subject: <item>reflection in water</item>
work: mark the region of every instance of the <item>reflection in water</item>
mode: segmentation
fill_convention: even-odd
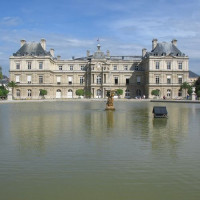
[[[200,199],[199,187],[200,181],[200,153],[199,137],[200,105],[178,104],[167,104],[169,119],[154,119],[152,113],[154,103],[142,102],[115,102],[116,111],[104,111],[105,102],[64,102],[24,103],[0,105],[0,188],[1,198],[10,200],[30,199],[46,199],[50,200],[59,199],[73,199],[80,200],[107,199],[111,200],[134,199],[142,200],[147,199],[153,200],[182,199]]]
[[[107,121],[107,127],[109,128],[113,128],[114,122],[113,114],[114,116],[113,112],[115,111],[109,110],[106,111]]]

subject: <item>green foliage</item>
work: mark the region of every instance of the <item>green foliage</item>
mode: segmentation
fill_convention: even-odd
[[[183,83],[182,84],[180,88],[180,90],[186,89],[184,90],[189,89],[190,86],[189,83],[185,82]]]
[[[123,94],[123,90],[121,89],[117,89],[116,92],[117,95],[119,96]]]
[[[199,96],[200,98],[200,90],[198,92],[197,90],[197,94],[196,92],[198,98]]]
[[[195,87],[195,91],[197,95],[197,97],[200,97],[200,76],[195,83],[194,85]]]
[[[85,94],[86,98],[91,98],[92,94],[91,91],[85,91]]]
[[[12,81],[8,83],[8,87],[11,87],[12,89],[18,86],[17,85],[14,81]]]
[[[44,98],[44,95],[47,95],[47,90],[41,89],[40,92],[40,96],[43,96]]]
[[[84,96],[84,90],[83,89],[80,89],[76,90],[76,95],[80,97],[80,96]]]
[[[151,93],[151,95],[158,96],[159,96],[159,90],[157,88],[156,90],[152,90]]]
[[[189,87],[188,88],[187,94],[188,93],[190,95],[192,95],[192,91],[193,93],[192,88],[191,86]]]
[[[0,97],[7,97],[7,95],[9,92],[4,86],[0,86]]]

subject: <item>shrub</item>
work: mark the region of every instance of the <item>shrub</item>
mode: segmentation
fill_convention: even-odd
[[[76,90],[76,95],[80,97],[80,96],[84,96],[84,90],[83,89],[80,89]]]

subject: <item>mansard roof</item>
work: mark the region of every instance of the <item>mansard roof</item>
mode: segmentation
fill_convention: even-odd
[[[41,45],[40,43],[32,42],[30,43],[25,43],[17,52],[12,55],[15,56],[28,56],[26,55],[31,56],[44,56],[49,55],[49,56],[51,55],[50,52],[45,51]]]
[[[169,56],[167,55],[176,56],[185,56],[185,54],[180,51],[174,44],[165,42],[161,42],[163,43],[158,43],[154,49],[150,52],[149,51],[147,55],[152,56]]]
[[[189,78],[198,78],[199,76],[199,75],[191,71],[189,71]]]

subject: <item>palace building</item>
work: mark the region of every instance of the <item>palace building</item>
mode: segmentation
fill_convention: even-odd
[[[10,81],[16,82],[18,86],[14,90],[14,99],[41,99],[40,92],[41,88],[47,90],[47,95],[44,97],[48,99],[71,98],[78,98],[75,90],[82,89],[91,94],[91,98],[106,98],[106,90],[114,89],[122,89],[123,93],[122,98],[139,98],[145,95],[146,98],[154,98],[151,94],[152,90],[158,89],[160,98],[164,96],[167,98],[178,98],[182,96],[180,89],[180,85],[189,79],[188,57],[177,48],[177,40],[173,40],[169,43],[165,42],[160,42],[156,39],[152,39],[152,50],[148,51],[144,48],[141,53],[141,56],[115,56],[111,55],[110,51],[102,52],[100,44],[97,45],[97,50],[92,55],[89,50],[84,57],[65,60],[59,56],[55,57],[54,53],[54,49],[46,50],[46,39],[41,39],[39,43],[33,42],[27,42],[21,39],[21,46],[17,52],[10,57]]]

